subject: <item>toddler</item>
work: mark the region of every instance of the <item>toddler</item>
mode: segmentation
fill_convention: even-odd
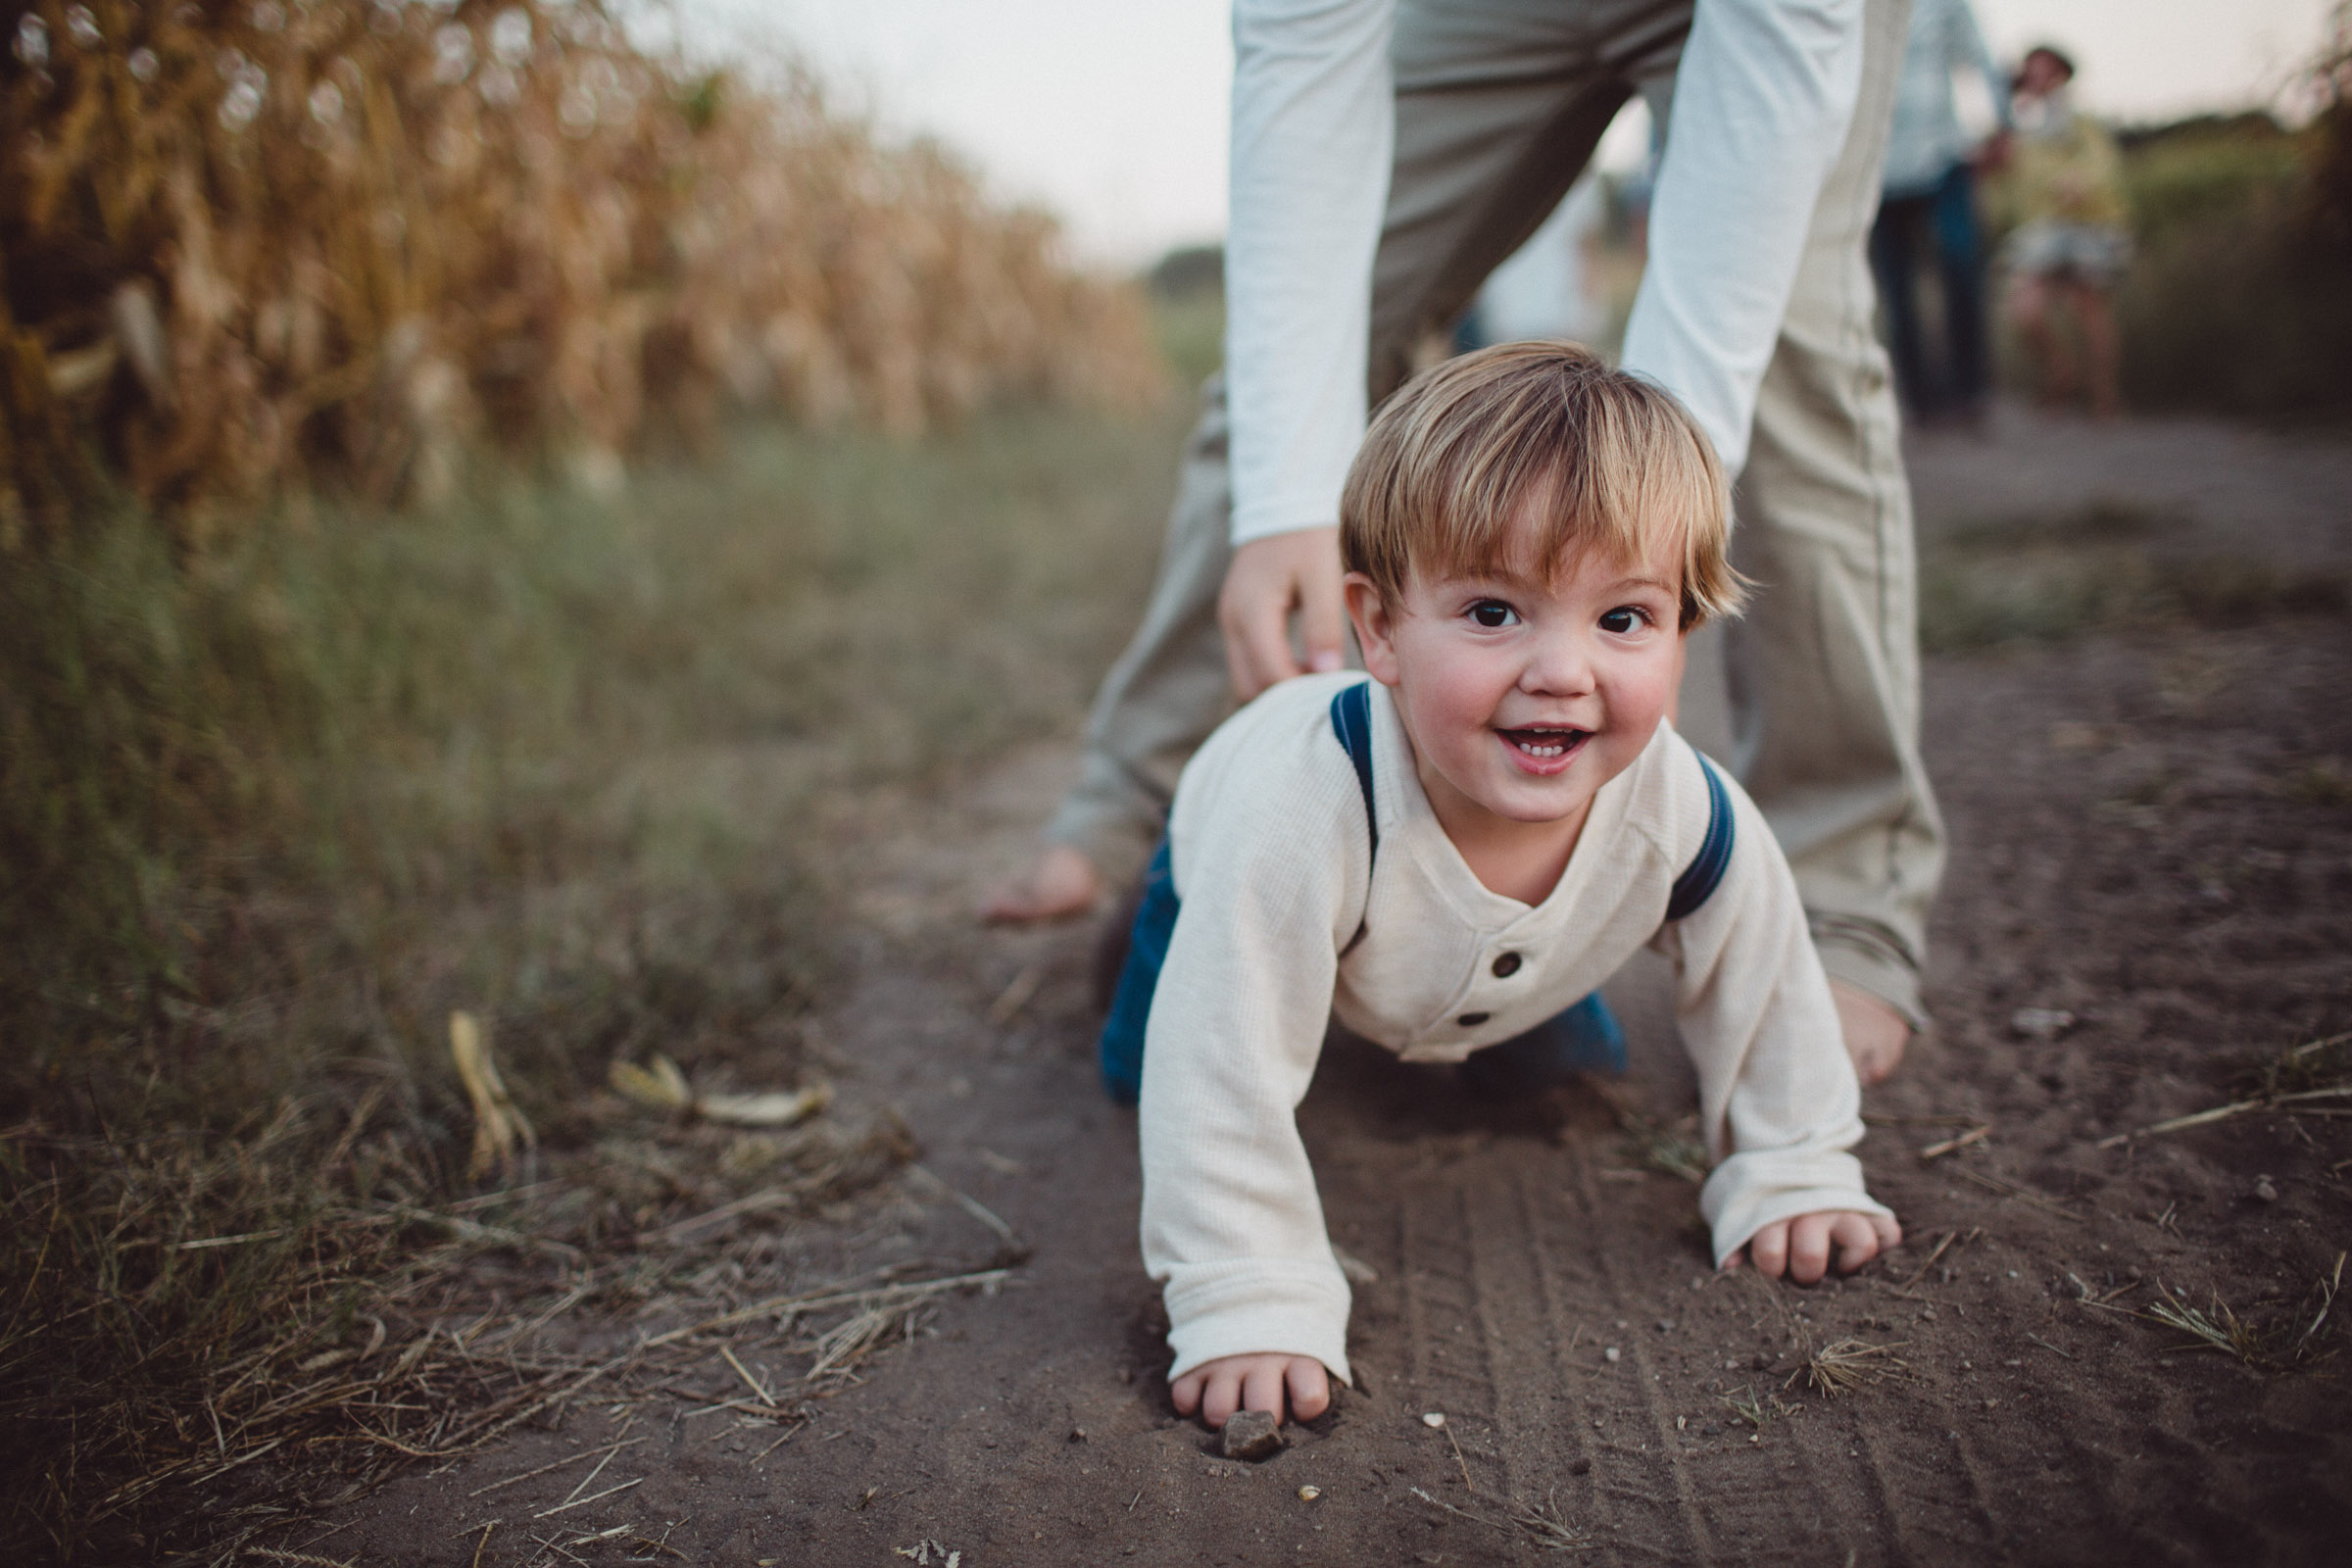
[[[1346,1381],[1349,1289],[1333,1254],[1296,1117],[1331,1017],[1411,1062],[1505,1062],[1519,1079],[1564,1057],[1560,1023],[1643,943],[1674,960],[1680,1032],[1695,1069],[1712,1171],[1698,1198],[1718,1262],[1808,1282],[1861,1265],[1900,1237],[1848,1152],[1860,1137],[1858,1085],[1790,873],[1756,808],[1666,722],[1689,631],[1741,597],[1726,556],[1728,490],[1707,439],[1669,394],[1570,345],[1520,343],[1448,361],[1402,389],[1374,418],[1341,502],[1348,606],[1368,671],[1302,677],[1275,687],[1223,724],[1185,770],[1104,1046],[1116,1089],[1120,1015],[1139,1020],[1143,1252],[1169,1309],[1174,1403],[1218,1428],[1239,1407],[1310,1420],[1328,1405],[1330,1376]]]

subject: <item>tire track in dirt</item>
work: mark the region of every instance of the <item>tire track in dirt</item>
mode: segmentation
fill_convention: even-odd
[[[1638,1386],[1643,1414],[1673,1488],[1672,1503],[1613,1478],[1603,1485],[1614,1487],[1620,1495],[1642,1497],[1669,1518],[1657,1521],[1653,1537],[1669,1544],[1654,1550],[1671,1562],[1710,1564],[1721,1556],[1712,1523],[1673,1440],[1677,1433],[1661,1393],[1663,1373],[1645,1343],[1637,1337],[1623,1351],[1633,1366],[1629,1374]],[[1574,1158],[1575,1188],[1590,1234],[1595,1239],[1593,1254],[1611,1312],[1638,1312],[1619,1270],[1607,1216],[1615,1217],[1600,1201],[1589,1151],[1579,1148]],[[1600,1445],[1593,1472],[1598,1479],[1604,1458],[1612,1468],[1634,1467],[1639,1471],[1654,1470],[1659,1460],[1645,1448],[1634,1449],[1619,1442]]]
[[[1899,1562],[1984,1561],[1997,1555],[2000,1534],[1986,1507],[1988,1492],[1975,1458],[1959,1436],[1961,1424],[1954,1412],[1941,1400],[1922,1400],[1927,1409],[1910,1412],[1898,1424],[1843,1419],[1838,1442],[1846,1446],[1860,1490],[1872,1502],[1871,1518],[1880,1526],[1878,1547]]]
[[[1577,1293],[1565,1278],[1563,1250],[1544,1243],[1545,1198],[1555,1198],[1560,1184],[1549,1174],[1521,1169],[1514,1182],[1518,1215],[1528,1241],[1525,1253],[1532,1282],[1530,1294],[1540,1312],[1538,1333],[1548,1353],[1544,1357],[1549,1386],[1557,1389],[1567,1415],[1552,1431],[1562,1468],[1573,1474],[1576,1461],[1583,1461],[1588,1477],[1598,1467],[1597,1446],[1591,1441],[1590,1399],[1577,1374],[1584,1369],[1573,1357],[1585,1339],[1585,1314],[1570,1309]],[[1581,1494],[1592,1525],[1603,1542],[1620,1537],[1615,1507],[1606,1490],[1590,1482],[1572,1492],[1572,1501]],[[1570,1522],[1581,1527],[1589,1521],[1572,1517]]]

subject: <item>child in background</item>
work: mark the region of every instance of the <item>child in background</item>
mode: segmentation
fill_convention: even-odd
[[[1808,1282],[1861,1265],[1900,1238],[1890,1213],[1867,1195],[1857,1159],[1859,1088],[1791,876],[1759,812],[1665,723],[1690,629],[1737,607],[1740,591],[1726,559],[1727,484],[1705,437],[1670,395],[1569,345],[1519,343],[1454,359],[1408,385],[1379,413],[1351,470],[1341,507],[1348,604],[1369,672],[1303,677],[1275,687],[1221,726],[1185,771],[1172,810],[1166,865],[1174,922],[1150,998],[1141,1073],[1144,1255],[1170,1311],[1175,1404],[1217,1428],[1239,1407],[1311,1419],[1328,1405],[1330,1376],[1346,1380],[1349,1289],[1333,1255],[1295,1113],[1312,1076],[1330,1016],[1410,1061],[1505,1063],[1503,1080],[1531,1086],[1560,1057],[1544,1028],[1647,943],[1677,964],[1679,1028],[1695,1069],[1712,1172],[1699,1195],[1717,1262]]]
[[[2082,396],[2094,416],[2108,419],[2119,414],[2119,341],[2112,300],[2132,250],[2120,154],[2112,136],[2096,121],[2076,111],[2070,95],[2075,64],[2056,48],[2045,45],[2028,51],[2017,77],[2014,116],[2017,126],[2008,192],[2019,221],[2001,252],[2009,276],[2008,310],[2030,352],[2042,402],[2060,405]],[[2080,340],[2080,356],[2067,341],[2061,318],[2069,318]]]

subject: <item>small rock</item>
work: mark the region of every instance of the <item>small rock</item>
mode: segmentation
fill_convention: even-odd
[[[1703,1291],[1707,1282],[1703,1276],[1693,1276],[1690,1282],[1690,1289],[1693,1292]]]
[[[2276,1202],[2279,1197],[2278,1191],[2272,1178],[2266,1174],[2257,1177],[2253,1190],[2253,1196],[2258,1200],[2265,1202]]]
[[[2065,1009],[2038,1007],[2023,1007],[2013,1012],[2010,1021],[2011,1029],[2022,1037],[2043,1041],[2052,1041],[2074,1025],[2077,1016]]]
[[[1303,1501],[1311,1502],[1320,1496],[1321,1493],[1319,1488],[1312,1485],[1305,1485],[1298,1488],[1298,1495]]]
[[[1256,1462],[1268,1458],[1282,1449],[1285,1445],[1272,1415],[1266,1411],[1236,1411],[1222,1429],[1221,1453],[1228,1458]]]
[[[1661,1333],[1671,1333],[1675,1326],[1675,1320],[1668,1318],[1661,1318],[1656,1321],[1656,1330]]]
[[[1608,1363],[1615,1364],[1621,1360],[1621,1351],[1619,1348],[1611,1346],[1604,1348],[1604,1358]]]
[[[1751,1357],[1750,1364],[1752,1369],[1760,1371],[1769,1369],[1773,1364],[1775,1358],[1767,1352],[1759,1350]]]
[[[1446,1419],[1444,1413],[1436,1411],[1425,1412],[1421,1419],[1426,1427],[1434,1429],[1440,1429],[1444,1427]]]
[[[1570,1474],[1578,1476],[1589,1474],[1592,1469],[1592,1461],[1589,1457],[1581,1456],[1571,1461],[1568,1467]]]
[[[1079,1444],[1087,1441],[1088,1435],[1082,1427],[1073,1427],[1068,1435],[1067,1441],[1071,1444]]]

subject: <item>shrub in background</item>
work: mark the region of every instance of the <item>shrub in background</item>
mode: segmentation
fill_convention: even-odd
[[[2287,132],[2267,115],[2206,117],[2127,139],[2126,174],[2138,250],[2118,297],[2125,396],[2137,407],[2201,409],[2264,416],[2352,414],[2352,6],[2338,6],[2332,38],[2311,75],[2320,110],[2300,131]]]

